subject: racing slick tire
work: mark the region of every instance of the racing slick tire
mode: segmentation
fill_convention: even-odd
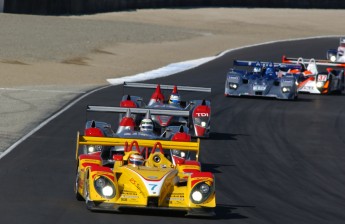
[[[343,70],[342,73],[338,74],[341,75],[340,89],[340,93],[343,93],[341,92],[345,90],[345,75]]]
[[[77,191],[75,191],[75,196],[78,201],[84,201],[84,199],[81,194]]]
[[[330,76],[329,79],[329,84],[327,88],[328,88],[328,90],[326,94],[329,95],[334,94],[338,94],[334,91],[331,91],[332,76]]]
[[[337,85],[337,90],[334,91],[334,94],[341,95],[344,87],[344,77],[342,73],[340,71],[337,75],[337,78],[339,81]]]
[[[79,176],[77,171],[76,177],[74,189],[75,196],[78,201],[83,201],[84,199],[80,193],[78,191],[79,186],[78,182]]]

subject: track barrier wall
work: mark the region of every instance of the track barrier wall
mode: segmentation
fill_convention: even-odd
[[[6,13],[27,14],[48,15],[66,15],[89,14],[118,11],[127,11],[139,9],[170,8],[209,7],[227,7],[272,8],[297,8],[306,9],[310,8],[327,9],[345,9],[345,0],[0,0],[0,13],[3,3],[3,11]]]
[[[4,0],[0,0],[0,13],[3,12],[4,4]]]

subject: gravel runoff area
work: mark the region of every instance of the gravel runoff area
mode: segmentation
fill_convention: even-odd
[[[344,10],[261,9],[247,8],[201,8],[197,9],[162,9],[119,12],[80,16],[37,16],[0,13],[0,98],[1,102],[0,143],[0,152],[3,151],[76,96],[96,87],[107,85],[106,79],[132,75],[162,67],[171,63],[216,55],[221,52],[233,48],[275,40],[330,35],[340,36],[345,35],[343,23],[345,16]]]

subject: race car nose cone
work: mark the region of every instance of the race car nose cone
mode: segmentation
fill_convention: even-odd
[[[197,126],[199,125],[194,125],[195,131],[196,136],[204,136],[206,129],[205,127]]]

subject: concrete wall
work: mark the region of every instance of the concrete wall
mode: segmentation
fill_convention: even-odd
[[[255,7],[278,8],[306,8],[339,9],[345,9],[345,0],[340,0],[0,0],[0,7],[1,5],[1,1],[4,3],[4,12],[9,13],[29,14],[52,15],[79,14],[89,14],[101,12],[105,12],[131,10],[149,8],[170,8],[193,7]]]

